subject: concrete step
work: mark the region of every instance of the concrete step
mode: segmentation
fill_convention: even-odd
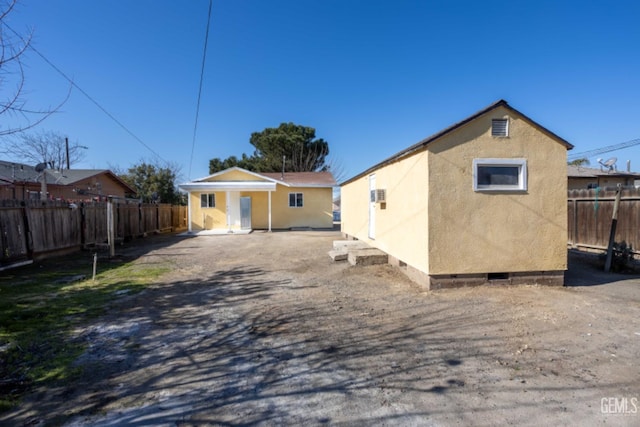
[[[335,250],[335,249],[328,252],[329,255],[334,262],[342,261],[346,261],[348,257],[348,252],[343,250]]]
[[[356,266],[354,265],[364,266],[371,265],[384,264],[388,262],[388,255],[382,251],[378,249],[374,248],[368,248],[364,249],[359,249],[349,250],[348,255],[348,260],[351,265]]]
[[[353,249],[359,249],[371,247],[364,242],[357,240],[337,240],[333,242],[333,249],[338,250],[347,251]]]

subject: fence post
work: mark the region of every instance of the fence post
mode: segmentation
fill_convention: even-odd
[[[28,259],[33,259],[33,244],[30,226],[29,221],[29,213],[26,201],[21,201],[22,211],[23,223],[25,235],[25,239],[27,255]]]
[[[610,233],[606,259],[604,271],[609,272],[611,268],[613,252],[613,247],[615,238],[615,234],[617,226],[617,222],[618,210],[622,192],[621,184],[617,184],[617,189],[616,198],[614,204]]]
[[[110,257],[115,257],[115,239],[114,220],[113,199],[109,195],[107,203],[107,233],[108,241],[110,252]]]
[[[81,246],[85,248],[86,242],[86,216],[85,203],[81,201],[80,206],[80,223],[81,231],[80,229],[81,239]]]

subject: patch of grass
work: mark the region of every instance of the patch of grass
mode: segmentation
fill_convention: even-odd
[[[84,350],[84,345],[71,339],[72,330],[87,320],[105,313],[108,303],[124,294],[130,295],[141,291],[161,275],[169,271],[169,267],[150,266],[133,262],[104,265],[95,281],[91,280],[91,263],[75,258],[68,259],[16,269],[0,276],[0,412],[8,410],[18,404],[22,395],[35,385],[46,385],[77,378],[81,373],[80,368],[73,366],[73,362]],[[66,279],[86,274],[88,279],[70,282]]]

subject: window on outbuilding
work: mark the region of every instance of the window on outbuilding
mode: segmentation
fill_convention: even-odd
[[[526,159],[474,159],[473,164],[473,179],[474,191],[527,191],[527,168]]]
[[[215,194],[201,194],[201,208],[211,208],[215,207]]]
[[[289,207],[303,207],[303,193],[289,193]]]
[[[497,137],[507,137],[509,129],[508,128],[508,119],[492,119],[492,136]]]

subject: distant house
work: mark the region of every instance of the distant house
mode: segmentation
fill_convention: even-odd
[[[17,200],[40,199],[42,188],[42,179],[43,173],[46,180],[47,199],[55,199],[79,201],[84,200],[105,200],[109,195],[118,198],[135,197],[135,190],[111,171],[104,169],[47,169],[42,172],[37,172],[33,166],[12,162],[0,161],[0,199],[12,199]]]
[[[486,283],[521,283],[562,285],[567,263],[567,184],[566,173],[567,151],[572,145],[501,100],[463,120],[393,155],[341,184],[341,200],[342,232],[346,237],[359,239],[387,253],[394,264],[405,267],[408,274],[415,280],[429,288],[470,285]]]
[[[615,187],[619,184],[623,186],[634,186],[640,179],[640,173],[630,172],[629,171],[605,170],[597,168],[592,168],[581,166],[568,165],[568,189],[571,190],[581,189]]]
[[[179,185],[180,189],[189,193],[188,199],[189,211],[188,227],[190,232],[211,231],[226,233],[241,230],[263,229],[318,228],[332,228],[332,189],[337,183],[330,172],[262,173],[253,172],[237,167],[232,167],[209,176]]]

